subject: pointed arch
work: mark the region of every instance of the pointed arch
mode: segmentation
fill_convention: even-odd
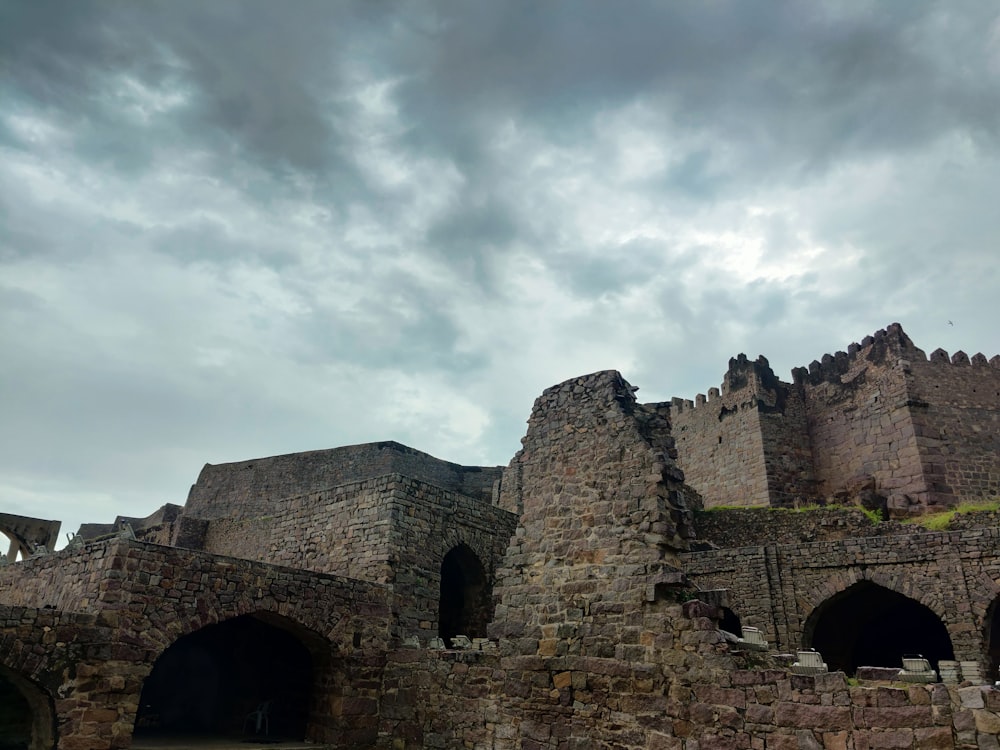
[[[315,704],[316,683],[326,673],[330,655],[329,644],[323,637],[290,619],[267,610],[230,618],[183,635],[161,653],[143,685],[134,731],[139,735],[178,735],[197,732],[220,736],[240,735],[245,729],[247,717],[264,704],[268,704],[268,729],[270,734],[297,740],[305,739]]]
[[[439,635],[449,646],[453,636],[485,637],[487,624],[492,618],[492,590],[482,563],[474,551],[467,544],[459,544],[445,553],[441,566],[438,629]]]
[[[0,664],[0,747],[24,748],[28,750],[50,750],[56,746],[56,726],[53,699],[41,686]]]
[[[1000,595],[997,595],[987,608],[984,620],[984,641],[986,649],[988,666],[987,680],[990,685],[1000,679],[1000,640]]]
[[[820,651],[831,670],[840,670],[852,676],[859,666],[877,666],[900,667],[903,654],[918,653],[929,659],[934,668],[941,659],[954,659],[954,651],[949,633],[941,617],[929,607],[913,598],[869,580],[861,579],[829,597],[813,609],[806,620],[802,645]]]

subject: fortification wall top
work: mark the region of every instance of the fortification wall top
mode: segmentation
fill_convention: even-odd
[[[785,545],[901,534],[912,535],[920,528],[893,521],[887,521],[876,524],[859,508],[830,507],[798,511],[780,508],[715,509],[694,514],[698,541],[724,549],[752,547],[774,544]]]
[[[727,370],[723,377],[721,388],[709,388],[706,394],[698,394],[694,400],[674,397],[668,402],[673,418],[704,405],[733,407],[751,397],[761,398],[772,406],[781,399],[788,384],[783,383],[774,373],[767,359],[763,356],[758,356],[756,360],[750,360],[743,352],[730,359]]]
[[[502,467],[470,467],[447,462],[393,441],[387,441],[303,453],[289,454],[218,465],[206,464],[190,492],[185,509],[185,515],[198,518],[247,517],[266,515],[275,501],[392,473],[402,474],[459,493],[488,502],[492,501],[494,485],[502,476]]]

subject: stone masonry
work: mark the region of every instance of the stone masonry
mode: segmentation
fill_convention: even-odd
[[[693,401],[674,398],[670,406],[680,465],[689,484],[703,496],[706,507],[725,505],[745,507],[769,505],[787,507],[814,502],[864,500],[871,506],[901,517],[933,507],[1000,495],[1000,357],[968,356],[961,351],[950,357],[941,349],[928,356],[914,345],[897,323],[841,351],[793,371],[793,383],[780,382],[762,356],[752,363],[742,355],[731,360],[721,390],[713,388]]]
[[[995,514],[979,514],[938,533],[840,508],[798,513],[777,507],[832,500],[883,509],[899,516],[997,494],[999,360],[934,353],[928,360],[895,325],[780,382],[764,359],[733,358],[721,388],[691,402],[640,404],[631,385],[616,371],[596,372],[547,388],[532,409],[522,447],[506,467],[461,467],[391,442],[205,466],[184,507],[170,505],[144,519],[92,527],[70,548],[0,566],[0,748],[86,750],[128,748],[141,733],[196,726],[238,741],[248,710],[275,696],[274,731],[324,747],[499,750],[737,750],[1000,749],[1000,693],[981,681],[908,685],[886,679],[891,669],[792,675],[790,652],[826,637],[832,662],[852,655],[829,612],[861,629],[844,602],[859,601],[893,624],[891,607],[928,618],[942,659],[952,656],[971,674],[988,674],[1000,658],[1000,525]],[[761,628],[772,648],[755,651],[720,629],[736,620]],[[705,506],[750,506],[744,510],[699,510]],[[265,694],[274,679],[281,695]]]

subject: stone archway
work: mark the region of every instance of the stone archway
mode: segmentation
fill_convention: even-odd
[[[203,628],[180,638],[159,656],[143,686],[133,735],[139,738],[153,736],[193,736],[239,737],[258,733],[257,711],[263,710],[260,732],[275,738],[301,740],[306,737],[313,709],[314,685],[319,671],[324,642],[318,635],[281,616],[266,612],[239,616]]]
[[[742,637],[742,625],[741,620],[737,613],[728,607],[722,607],[722,617],[719,622],[720,629],[736,635],[738,637]]]
[[[984,640],[986,646],[989,671],[987,674],[988,682],[992,683],[1000,679],[1000,596],[997,596],[989,606],[985,617]]]
[[[0,665],[0,750],[50,750],[55,747],[55,723],[52,699],[43,689],[31,681]]]
[[[486,628],[491,617],[492,593],[482,564],[471,548],[464,544],[459,544],[445,555],[441,567],[439,610],[439,636],[449,645],[455,635],[465,635],[471,638],[486,636]]]
[[[946,627],[938,615],[925,605],[902,594],[866,580],[862,580],[821,602],[808,617],[803,635],[803,645],[820,651],[831,670],[840,670],[852,676],[859,666],[902,667],[901,657],[906,654],[922,654],[936,669],[938,661],[954,659],[953,647]]]

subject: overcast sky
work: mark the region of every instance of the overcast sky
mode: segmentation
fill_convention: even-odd
[[[390,438],[463,464],[506,464],[518,448],[534,398],[547,386],[592,370],[619,369],[646,401],[689,397],[720,384],[729,356],[765,354],[779,376],[897,321],[923,349],[999,353],[1000,9],[996,2],[539,2],[236,2],[189,0],[131,3],[4,1],[0,10],[0,511],[63,520],[63,531],[183,502],[202,465]]]

